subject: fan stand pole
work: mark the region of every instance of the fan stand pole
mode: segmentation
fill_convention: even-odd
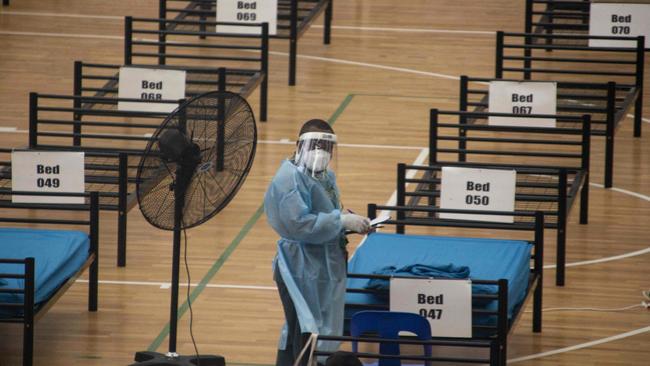
[[[176,172],[176,185],[174,189],[175,201],[174,214],[172,275],[170,315],[169,351],[165,354],[154,352],[145,351],[136,353],[135,358],[136,363],[130,366],[193,366],[197,365],[204,366],[225,366],[225,359],[221,356],[207,355],[181,356],[176,352],[177,334],[178,310],[179,282],[180,255],[181,249],[181,237],[182,217],[183,209],[185,205],[185,195],[194,170],[193,168],[188,172],[179,166]]]

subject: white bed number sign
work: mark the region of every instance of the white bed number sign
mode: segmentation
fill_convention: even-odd
[[[258,24],[266,22],[269,26],[269,35],[277,35],[277,23],[278,9],[277,0],[219,0],[217,3],[217,11],[216,18],[217,22],[250,23],[256,23]],[[260,28],[258,27],[227,25],[218,25],[216,27],[216,33],[260,34]]]
[[[516,172],[512,170],[484,169],[457,167],[442,167],[442,174],[441,201],[440,207],[444,209],[452,209],[486,211],[514,211],[516,178]],[[452,219],[510,223],[514,222],[514,216],[446,213],[440,213],[440,219]]]
[[[169,113],[178,107],[178,103],[153,103],[150,101],[173,100],[179,100],[185,97],[186,72],[181,70],[175,70],[155,69],[135,67],[121,67],[119,75],[119,87],[118,98],[140,99],[144,102],[132,102],[118,101],[118,110],[123,111],[137,111]]]
[[[472,280],[424,279],[391,278],[390,283],[390,311],[408,312],[418,314],[427,319],[431,326],[432,337],[459,337],[468,338],[472,337],[471,281]]]
[[[21,151],[17,150],[12,152],[12,190],[16,191],[39,192],[51,192],[84,193],[84,152],[57,152],[35,151]],[[84,203],[84,197],[29,196],[13,195],[12,202],[19,203],[56,203],[71,204]]]
[[[645,48],[650,48],[650,4],[632,3],[593,3],[590,9],[589,34],[593,36],[623,36],[628,37],[645,36]],[[625,41],[602,39],[589,39],[589,47],[636,47],[636,41]]]
[[[491,81],[489,87],[489,111],[499,113],[508,113],[525,115],[536,114],[542,114],[555,115],[557,110],[557,84],[554,82],[521,82],[499,81]],[[508,126],[547,127],[556,127],[556,120],[549,118],[521,118],[490,116],[487,123],[491,125]]]

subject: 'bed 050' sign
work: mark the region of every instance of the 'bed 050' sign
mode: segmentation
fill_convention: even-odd
[[[217,3],[217,11],[216,18],[217,22],[250,23],[268,23],[269,27],[269,35],[277,35],[277,23],[278,9],[277,0],[219,0]],[[216,33],[260,34],[261,29],[258,27],[254,27],[227,25],[218,25],[216,27]]]
[[[650,48],[650,4],[632,3],[592,3],[590,11],[589,34],[593,36],[623,36],[628,37],[645,36],[645,48]],[[636,41],[623,41],[612,39],[589,39],[589,47],[636,47]]]
[[[557,107],[557,84],[554,82],[523,82],[501,81],[491,81],[489,87],[489,112],[525,115],[538,114],[555,115]],[[556,127],[556,120],[551,118],[541,118],[489,116],[488,122],[490,125],[511,126],[542,127]]]
[[[410,278],[391,278],[390,283],[390,311],[408,312],[418,314],[427,319],[431,326],[432,337],[472,337],[471,284],[471,280],[426,279]]]
[[[17,150],[12,152],[12,191],[41,192],[84,193],[84,152],[57,152],[35,151],[21,151]],[[12,202],[21,203],[84,203],[84,197],[29,196],[13,195]]]
[[[516,172],[512,170],[481,169],[458,167],[442,167],[442,177],[440,207],[444,209],[451,209],[485,211],[514,211],[516,178]],[[514,216],[444,213],[440,213],[440,219],[451,219],[481,221],[513,223]]]
[[[134,111],[157,112],[169,113],[178,107],[178,103],[159,103],[155,101],[170,100],[180,100],[185,97],[186,72],[182,70],[176,70],[156,69],[136,67],[120,67],[118,94],[119,98],[139,99],[144,102],[134,102],[118,101],[118,110],[123,111]]]

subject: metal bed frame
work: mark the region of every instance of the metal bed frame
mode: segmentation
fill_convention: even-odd
[[[491,299],[498,301],[498,311],[491,311],[472,307],[472,314],[492,315],[496,317],[496,325],[473,325],[474,336],[470,339],[448,338],[434,338],[430,341],[417,341],[402,337],[395,343],[456,347],[488,348],[490,352],[488,359],[457,357],[430,357],[402,355],[398,356],[391,356],[363,353],[356,356],[363,357],[461,363],[488,363],[492,365],[505,365],[507,358],[507,339],[515,328],[527,303],[533,298],[533,314],[532,323],[534,332],[542,332],[542,311],[544,224],[544,214],[540,212],[518,211],[512,212],[490,211],[479,211],[488,215],[513,215],[523,218],[515,224],[504,224],[470,221],[434,219],[437,213],[476,213],[476,210],[453,210],[422,206],[379,206],[375,204],[368,204],[368,217],[375,218],[379,209],[397,213],[395,218],[384,223],[396,226],[396,233],[403,234],[405,226],[453,227],[479,229],[495,229],[507,231],[529,231],[535,237],[529,242],[535,246],[530,258],[533,262],[527,295],[510,323],[507,316],[508,302],[508,280],[502,279],[497,281],[479,280],[472,280],[472,284],[493,285],[498,288],[498,294],[472,294],[472,299],[481,300]],[[366,338],[323,336],[319,336],[319,340],[332,341],[385,342],[387,340],[376,338]],[[388,310],[388,304],[358,304],[348,303],[345,308],[357,310]],[[390,276],[348,273],[348,278],[379,279],[390,279]],[[348,288],[347,293],[386,293],[381,290],[360,288]],[[331,353],[316,351],[315,355],[326,356]]]
[[[605,136],[605,186],[609,188],[613,185],[614,140],[616,128],[625,118],[629,109],[634,105],[634,137],[641,137],[643,102],[644,53],[645,37],[602,37],[579,35],[571,35],[516,33],[497,32],[496,45],[496,60],[495,79],[503,79],[553,81],[558,81],[558,112],[569,115],[592,114],[592,135]],[[590,39],[607,39],[636,42],[636,48],[609,48],[559,44],[555,40],[588,40]],[[464,94],[478,94],[477,90],[464,90],[461,83],[461,109],[467,109],[463,101],[468,101]],[[540,51],[555,51],[552,56]],[[567,64],[580,65],[580,68],[566,66]],[[545,45],[540,41],[554,41]],[[475,107],[484,107],[482,101]],[[576,78],[588,77],[587,81]],[[478,81],[486,79],[471,79]]]
[[[2,191],[3,199],[0,199],[0,208],[12,210],[21,210],[30,209],[85,212],[90,216],[86,219],[71,219],[14,217],[13,213],[10,217],[4,216],[0,217],[0,223],[12,223],[35,224],[88,226],[90,242],[90,250],[88,258],[79,271],[65,282],[49,300],[37,306],[34,302],[35,282],[35,269],[38,265],[33,257],[21,259],[6,259],[0,258],[0,263],[9,264],[23,265],[25,269],[23,274],[0,274],[0,278],[16,278],[24,280],[24,288],[10,288],[0,287],[0,293],[21,294],[25,297],[22,304],[0,303],[0,308],[22,309],[22,316],[0,317],[0,323],[15,323],[23,325],[23,366],[29,366],[33,365],[34,347],[34,331],[35,323],[46,314],[49,310],[85,270],[89,271],[88,311],[95,312],[98,307],[98,283],[99,197],[98,193],[53,193]],[[11,203],[11,195],[34,195],[45,196],[86,197],[87,204],[62,205],[58,204],[37,204]],[[4,198],[8,195],[9,199]]]
[[[526,0],[525,11],[525,33],[546,34],[588,34],[591,0]],[[554,40],[550,39],[547,44],[552,44]],[[540,16],[536,21],[532,18],[536,16]]]
[[[494,126],[483,123],[466,123],[471,119],[486,119],[490,116],[513,116],[512,114],[452,111],[439,111],[433,108],[430,115],[429,158],[428,167],[408,166],[404,165],[398,166],[397,199],[398,204],[416,204],[422,198],[426,198],[429,206],[437,206],[436,200],[439,196],[440,177],[436,174],[444,165],[484,168],[511,169],[517,171],[517,180],[515,201],[517,210],[542,211],[546,216],[545,227],[557,230],[557,254],[556,285],[563,286],[565,282],[566,242],[566,231],[568,216],[576,199],[580,194],[580,224],[588,224],[590,137],[590,116],[575,117],[569,116],[552,116],[563,122],[572,123],[575,127],[540,128],[531,127]],[[422,171],[422,177],[410,179],[405,176],[407,168]],[[441,116],[455,117],[459,123],[439,122]],[[407,193],[406,187],[407,183],[417,183],[417,188]],[[519,118],[550,117],[543,115],[515,115]],[[456,159],[442,159],[440,154],[451,154]],[[522,164],[521,158],[529,160]]]
[[[289,79],[288,84],[292,86],[296,84],[297,52],[298,39],[306,32],[317,17],[324,12],[324,25],[323,44],[330,44],[331,38],[331,26],[333,11],[333,0],[278,0],[277,35],[270,36],[274,38],[289,40]],[[190,18],[198,19],[202,23],[198,31],[205,32],[206,26],[212,23],[205,23],[209,19],[215,20],[216,14],[216,0],[159,0],[159,18],[164,19],[184,20]],[[180,24],[174,24],[160,23],[161,30],[178,28]],[[167,3],[175,3],[173,5]]]

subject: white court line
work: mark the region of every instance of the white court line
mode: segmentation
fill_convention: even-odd
[[[613,187],[610,190],[625,194],[650,202],[650,196],[645,195],[635,192],[619,188]],[[590,183],[591,186],[594,186],[600,188],[604,188],[604,186],[600,184],[596,183]]]
[[[101,284],[124,285],[149,286],[153,286],[158,287],[162,289],[169,289],[172,283],[166,282],[130,281],[106,280],[99,280],[98,282]],[[206,287],[211,288],[220,288],[256,290],[277,290],[276,286],[266,286],[246,285],[224,284],[206,284]],[[79,279],[75,282],[84,283],[88,283],[88,280]],[[189,287],[196,287],[200,284],[195,283],[191,283]],[[180,287],[187,287],[187,283],[180,283]]]
[[[591,260],[582,261],[578,262],[567,263],[564,267],[573,267],[593,264],[609,262],[627,258],[646,254],[650,252],[650,247],[644,249],[619,255]],[[556,268],[556,265],[545,265],[544,268],[549,269]]]
[[[31,16],[54,17],[82,18],[87,19],[96,19],[119,20],[123,20],[125,16],[115,16],[93,15],[80,14],[64,13],[59,13],[37,12],[13,11],[3,11],[0,15],[8,15]]]
[[[125,38],[121,36],[98,35],[86,34],[57,33],[30,32],[6,31],[0,31],[0,35],[28,36],[51,37],[79,38],[90,39],[101,39],[118,40],[122,40]]]
[[[507,363],[516,363],[529,360],[534,359],[540,358],[557,354],[569,352],[594,346],[622,339],[644,333],[650,331],[650,326],[646,326],[648,327],[641,328],[631,331],[600,339],[568,347],[562,348],[540,353],[522,357],[514,358],[507,361]]]

